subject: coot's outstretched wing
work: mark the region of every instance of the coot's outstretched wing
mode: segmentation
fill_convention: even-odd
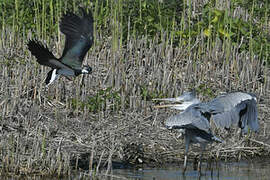
[[[87,13],[84,9],[80,8],[83,13],[83,17],[80,17],[74,14],[75,13],[68,12],[61,18],[60,27],[61,32],[66,35],[65,46],[61,59],[61,62],[68,65],[73,68],[76,69],[80,69],[84,58],[88,50],[89,50],[93,43],[93,17],[91,12]]]

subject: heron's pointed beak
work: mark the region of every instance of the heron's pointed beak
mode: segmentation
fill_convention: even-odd
[[[167,107],[173,109],[180,110],[184,110],[189,107],[189,106],[193,104],[193,102],[183,102],[179,104],[172,104],[158,105],[153,107],[156,108],[165,108]]]
[[[183,101],[179,99],[175,98],[156,98],[151,100],[156,101],[166,101],[175,102],[182,103]]]
[[[166,104],[164,105],[157,105],[153,107],[156,108],[163,108],[172,107],[176,107],[176,105],[174,104]]]

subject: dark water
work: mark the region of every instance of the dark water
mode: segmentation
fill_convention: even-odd
[[[212,164],[211,171],[205,162],[202,165],[202,176],[197,171],[193,170],[192,164],[188,164],[188,168],[186,171],[185,175],[182,175],[182,167],[178,165],[168,165],[163,168],[149,168],[145,167],[142,169],[134,169],[130,168],[126,169],[113,169],[113,174],[105,175],[100,178],[95,178],[97,179],[120,180],[118,179],[133,180],[270,180],[270,160],[264,161],[247,161],[228,163],[230,162],[220,162],[217,164]],[[0,180],[15,180],[22,179],[29,180],[27,179],[36,180],[55,180],[59,179],[68,180],[80,180],[91,179],[88,172],[80,172],[70,175],[72,176],[62,178],[54,177],[42,177],[38,176],[26,177],[0,177]]]
[[[113,172],[115,178],[112,179],[117,179],[126,178],[132,180],[199,180],[258,180],[270,180],[270,161],[250,162],[247,161],[230,163],[220,162],[216,165],[212,166],[212,171],[208,169],[206,162],[202,164],[202,176],[197,171],[193,171],[192,164],[189,164],[187,169],[185,175],[182,175],[182,167],[177,166],[169,165],[165,168],[151,168],[137,169],[139,170],[133,169],[114,169]]]

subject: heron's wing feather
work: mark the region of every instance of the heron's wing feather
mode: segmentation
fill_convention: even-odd
[[[70,12],[66,14],[61,18],[60,27],[61,32],[66,35],[65,46],[61,59],[62,62],[72,67],[73,68],[77,69],[81,68],[82,62],[88,50],[89,50],[93,43],[93,17],[91,11],[87,14],[84,9],[80,9],[83,11],[83,15],[84,16],[80,17]]]
[[[237,124],[239,121],[239,111],[238,113],[237,109],[231,109],[230,111],[226,111],[215,114],[213,114],[213,120],[216,126],[222,128],[229,128],[233,125],[237,125]]]
[[[216,126],[222,128],[228,128],[232,126],[233,125],[237,125],[242,127],[240,128],[245,128],[247,124],[250,124],[250,126],[253,126],[253,130],[257,128],[256,123],[258,121],[253,119],[257,119],[257,115],[256,100],[250,95],[246,93],[238,92],[234,93],[233,93],[222,95],[216,98],[208,103],[209,108],[209,112],[213,115],[213,120]],[[242,115],[241,116],[241,111],[242,111],[244,110],[247,112]]]
[[[257,103],[256,100],[252,99],[249,106],[247,107],[250,108],[249,115],[248,124],[253,131],[257,131],[259,130],[258,115]]]
[[[179,128],[198,129],[202,130],[206,132],[210,132],[210,125],[208,120],[203,116],[202,115],[200,111],[196,109],[191,106],[192,107],[187,108],[185,111],[170,117],[165,121],[165,125],[170,128]]]
[[[245,114],[241,117],[241,128],[242,128],[244,133],[247,133],[249,127],[252,131],[258,131],[259,127],[258,121],[257,108],[256,102],[253,98],[252,100],[246,101],[247,106],[247,110]]]

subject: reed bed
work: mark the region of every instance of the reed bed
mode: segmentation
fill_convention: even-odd
[[[228,131],[215,130],[216,134],[226,141],[225,143],[209,145],[204,157],[206,159],[241,160],[262,157],[269,155],[270,79],[270,72],[268,66],[252,52],[239,50],[240,46],[232,45],[230,41],[221,42],[218,38],[214,42],[210,43],[204,38],[203,34],[199,34],[194,44],[182,44],[175,46],[169,41],[175,36],[173,32],[163,31],[161,35],[151,40],[146,36],[138,38],[129,37],[125,45],[118,43],[120,31],[114,32],[112,36],[104,37],[97,30],[95,33],[96,41],[85,59],[85,63],[93,67],[93,74],[80,76],[72,81],[62,78],[46,89],[43,82],[49,69],[38,64],[34,58],[26,48],[27,40],[35,36],[31,31],[18,34],[15,28],[3,26],[1,31],[0,56],[0,123],[0,175],[19,175],[63,176],[70,175],[76,170],[88,170],[88,175],[99,177],[105,176],[120,162],[127,165],[134,164],[161,165],[169,162],[178,162],[183,160],[184,147],[182,138],[176,138],[176,134],[165,129],[163,125],[164,120],[177,111],[170,110],[159,110],[152,108],[158,102],[153,102],[151,98],[176,96],[189,89],[194,87],[198,90],[200,99],[206,101],[222,92],[239,91],[253,92],[257,95],[258,100],[260,131],[242,139],[237,138],[237,128]],[[45,37],[46,33],[40,32],[55,55],[59,57],[62,51],[64,42],[62,35],[56,34],[51,37]],[[191,146],[191,156],[196,157],[199,152],[197,146]],[[115,22],[115,27],[119,25]]]

